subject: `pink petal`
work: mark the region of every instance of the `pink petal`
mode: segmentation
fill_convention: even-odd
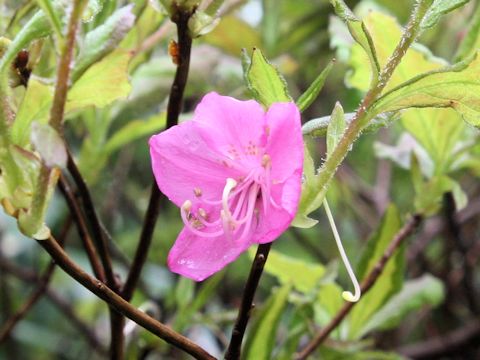
[[[194,119],[199,123],[199,127],[202,131],[202,135],[207,143],[213,148],[231,157],[233,149],[241,154],[245,153],[247,148],[251,143],[262,148],[265,144],[266,137],[265,130],[265,113],[260,104],[252,100],[246,101],[242,101],[226,96],[221,96],[213,92],[206,95],[198,105],[195,110],[195,115]]]
[[[198,133],[194,122],[188,121],[151,137],[150,142],[149,140],[153,171],[160,190],[173,202],[180,207],[187,200],[194,200],[194,190],[198,188],[202,193],[201,197],[213,200],[220,199],[227,177],[235,178],[244,174],[225,165],[225,157],[209,148],[203,139]]]
[[[262,205],[258,208],[260,211],[258,225],[252,237],[252,242],[259,243],[267,243],[275,240],[289,227],[295,216],[299,204],[301,189],[301,178],[302,174],[301,170],[296,170],[294,174],[289,177],[283,184],[276,185],[272,187],[272,197],[281,208],[279,209],[271,205],[266,214]]]
[[[272,180],[281,182],[288,178],[295,172],[302,171],[303,167],[303,152],[304,146],[302,137],[300,115],[298,108],[294,103],[274,103],[269,109],[266,115],[267,123],[269,130],[268,142],[266,152],[270,155],[272,162]]]
[[[218,271],[234,260],[251,245],[250,241],[239,242],[234,240],[227,240],[223,235],[215,238],[202,238],[191,233],[188,229],[184,228],[179,235],[168,256],[168,265],[171,271],[187,277],[197,281],[201,281]]]

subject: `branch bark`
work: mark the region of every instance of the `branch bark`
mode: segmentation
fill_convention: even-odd
[[[177,24],[179,55],[177,59],[178,64],[174,80],[170,91],[170,95],[167,108],[167,120],[166,129],[176,125],[182,108],[184,92],[188,77],[190,62],[192,39],[189,34],[188,22],[193,13],[178,10],[176,15],[171,19]],[[144,220],[139,242],[131,268],[121,294],[127,301],[131,299],[138,283],[139,278],[144,265],[147,258],[159,212],[161,198],[161,194],[155,181],[153,181],[148,208]]]
[[[261,244],[258,247],[243,294],[242,300],[239,311],[238,316],[233,329],[231,339],[225,357],[226,360],[236,360],[240,359],[242,342],[250,316],[251,312],[254,307],[253,299],[257,288],[271,247],[271,243]]]
[[[36,242],[43,247],[63,270],[78,282],[107,303],[109,306],[119,313],[127,317],[157,336],[176,347],[188,353],[197,359],[213,360],[215,358],[202,348],[187,338],[134,307],[105,284],[98,280],[92,277],[77,265],[64,251],[53,238]]]
[[[421,222],[421,216],[415,215],[404,225],[394,237],[382,256],[372,270],[368,274],[361,284],[361,290],[362,294],[366,294],[375,283],[383,271],[388,261],[403,242],[409,235],[411,235]],[[320,330],[309,344],[296,356],[296,360],[301,360],[305,359],[319,346],[323,343],[334,329],[337,328],[344,319],[350,312],[353,307],[359,302],[346,302],[329,324]]]

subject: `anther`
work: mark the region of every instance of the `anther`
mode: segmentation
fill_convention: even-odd
[[[271,158],[268,154],[264,154],[262,158],[262,163],[261,161],[262,167],[266,167],[271,165]]]
[[[183,204],[181,208],[187,213],[189,213],[192,207],[192,202],[190,200],[186,200]]]
[[[199,188],[197,187],[193,189],[194,194],[197,198],[198,197],[202,196],[202,190]]]
[[[207,213],[205,209],[201,208],[198,209],[198,214],[204,219],[208,218],[207,217]]]

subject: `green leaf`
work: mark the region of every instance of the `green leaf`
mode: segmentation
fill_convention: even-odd
[[[315,264],[294,258],[271,249],[268,260],[263,271],[277,278],[281,284],[291,284],[296,290],[305,294],[309,293],[317,287],[322,279],[326,274],[326,270],[324,266],[320,264]],[[256,251],[250,250],[248,255],[253,259]]]
[[[442,206],[443,195],[448,192],[452,192],[456,203],[456,207],[459,209],[463,208],[467,202],[467,197],[461,188],[458,182],[447,176],[443,175],[433,177],[427,181],[420,181],[418,174],[415,178],[415,188],[416,196],[414,200],[414,204],[416,213],[423,214],[426,216],[430,216],[436,214],[441,210]]]
[[[221,19],[214,15],[210,15],[203,11],[196,11],[191,17],[188,22],[189,33],[192,38],[196,38],[207,34],[214,30],[214,29],[219,23]]]
[[[480,47],[480,7],[478,3],[477,5],[474,14],[468,26],[468,30],[461,43],[459,47],[455,56],[455,62],[460,61],[473,55]]]
[[[132,13],[133,3],[119,9],[107,19],[105,23],[99,26],[87,34],[83,45],[79,55],[75,62],[75,67],[72,74],[72,81],[75,82],[84,73],[87,68],[107,55],[117,48],[119,44],[135,23],[135,15]]]
[[[377,59],[381,68],[385,67],[390,56],[401,38],[403,30],[394,17],[376,11],[372,11],[362,20],[371,35],[376,52]],[[410,79],[418,74],[436,69],[446,65],[446,62],[438,58],[434,58],[428,50],[416,43],[414,46],[410,47],[401,62],[393,73],[384,91],[386,91]],[[350,65],[353,71],[347,76],[347,83],[351,86],[359,89],[366,92],[370,86],[370,75],[365,64],[368,60],[365,55],[364,51],[359,45],[354,44],[351,50]]]
[[[373,84],[378,80],[378,76],[381,68],[378,59],[377,60],[376,48],[369,31],[364,22],[359,20],[342,0],[331,0],[331,2],[334,7],[336,13],[346,24],[353,38],[363,50],[367,56],[370,64],[371,72],[371,80]]]
[[[47,36],[51,33],[51,28],[50,23],[43,11],[37,11],[22,28],[20,32],[16,35],[14,39],[10,44],[7,50],[0,61],[0,74],[4,74],[7,71],[17,55],[22,49],[26,48],[29,43],[36,39]]]
[[[209,300],[217,289],[223,279],[225,272],[221,272],[205,281],[202,285],[200,289],[194,296],[192,300],[188,305],[183,307],[182,311],[178,311],[174,323],[173,328],[182,333],[187,326],[191,322],[192,318]]]
[[[402,124],[405,128],[418,142],[427,152],[434,163],[436,175],[449,173],[451,164],[457,159],[454,153],[454,149],[460,139],[466,128],[466,124],[461,119],[458,113],[450,109],[438,109],[432,108],[430,109],[409,109],[402,114]]]
[[[48,18],[58,38],[61,39],[63,38],[61,20],[56,11],[51,0],[36,0],[37,4],[41,8]]]
[[[175,289],[175,297],[176,303],[180,311],[186,308],[190,304],[193,299],[194,295],[195,285],[194,281],[188,278],[184,277],[180,277],[178,281],[177,285]]]
[[[374,103],[372,111],[376,114],[388,111],[394,111],[412,107],[441,107],[439,108],[451,107],[461,114],[464,120],[470,124],[480,128],[480,58],[477,53],[473,57],[455,65],[444,68],[419,75],[395,88],[385,94]]]
[[[131,53],[121,50],[117,50],[112,53],[97,63],[92,66],[81,76],[68,93],[66,107],[66,111],[69,112],[90,106],[101,108],[119,99],[126,98],[130,92],[131,88],[128,78],[128,65],[131,57]]]
[[[269,300],[265,304],[253,325],[248,337],[245,345],[244,356],[246,360],[267,360],[271,359],[271,355],[275,344],[276,331],[278,326],[284,309],[287,304],[288,296],[292,287],[288,284],[284,284],[280,289],[270,296]]]
[[[331,320],[337,313],[343,305],[342,300],[342,290],[338,284],[334,283],[330,283],[328,284],[322,285],[318,293],[317,300],[314,304],[314,308],[315,322],[320,326],[324,326],[328,324]]]
[[[327,129],[327,159],[334,150],[344,133],[346,127],[346,123],[343,109],[340,103],[337,102],[332,113],[330,122]]]
[[[333,59],[322,72],[318,76],[305,92],[297,99],[296,103],[301,113],[308,108],[315,100],[322,89],[324,85],[325,81],[331,70],[334,64]]]
[[[287,85],[284,79],[275,67],[269,63],[260,50],[254,48],[253,50],[251,63],[247,73],[248,87],[251,91],[255,99],[265,106],[267,109],[273,102],[287,102],[292,101],[287,89]]]
[[[368,293],[363,295],[352,311],[349,317],[349,339],[359,339],[362,334],[362,328],[377,311],[395,294],[401,289],[403,281],[405,264],[404,253],[404,246],[402,246],[389,261],[386,265],[382,273]],[[391,204],[383,217],[379,227],[368,241],[363,253],[356,272],[358,278],[363,280],[374,267],[382,256],[384,252],[401,226],[400,218],[398,210]]]
[[[213,31],[206,35],[203,40],[210,44],[218,47],[230,54],[234,56],[238,56],[242,48],[250,49],[261,45],[261,38],[257,31],[247,23],[237,17],[231,15],[223,17],[220,22]]]
[[[27,89],[11,129],[12,142],[22,147],[26,147],[29,143],[31,123],[35,120],[45,122],[48,116],[53,97],[53,88],[32,77],[29,81]]]
[[[471,0],[435,0],[429,9],[422,21],[420,25],[422,29],[427,29],[432,27],[436,25],[440,19],[441,16],[446,14],[464,5]]]
[[[394,328],[400,324],[405,318],[409,314],[426,306],[434,307],[440,304],[443,300],[445,296],[445,290],[442,281],[428,274],[426,274],[421,277],[416,279],[407,281],[401,291],[390,299],[380,310],[375,313],[363,327],[361,334],[366,334],[374,330],[385,330]]]
[[[321,189],[317,189],[317,177],[314,162],[306,145],[304,151],[303,177],[302,186],[301,197],[296,215],[292,223],[292,226],[303,228],[308,228],[312,227],[318,223],[318,221],[307,217],[311,213],[310,209],[318,204],[317,208],[320,206],[325,195],[325,191]]]
[[[146,120],[133,120],[115,132],[108,140],[103,149],[104,153],[110,154],[116,151],[132,141],[139,139],[143,137],[157,132],[164,128],[166,123],[166,113],[164,112],[160,114],[153,116]]]

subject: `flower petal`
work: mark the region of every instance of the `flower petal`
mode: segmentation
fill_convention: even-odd
[[[203,130],[202,135],[209,146],[226,155],[233,159],[236,151],[241,156],[246,154],[250,145],[261,147],[265,145],[266,138],[265,127],[265,113],[260,104],[252,100],[246,101],[242,101],[226,96],[220,96],[219,94],[212,92],[203,97],[202,101],[196,106],[194,120],[200,124],[199,128]]]
[[[203,238],[196,235],[184,227],[179,235],[168,256],[168,265],[171,271],[187,277],[197,281],[201,281],[218,271],[234,260],[252,244],[249,240],[241,242],[232,240],[228,240],[223,236],[212,238]]]
[[[302,172],[297,170],[294,174],[283,183],[272,187],[272,192],[271,196],[280,208],[270,206],[265,214],[263,206],[259,207],[259,220],[251,241],[257,243],[266,243],[274,241],[277,238],[289,227],[295,216],[299,204],[301,189],[301,180]]]
[[[149,140],[153,171],[160,190],[173,202],[180,207],[185,201],[195,199],[195,189],[201,189],[202,197],[208,199],[220,199],[227,177],[237,178],[244,173],[226,165],[224,156],[213,151],[198,133],[195,122],[188,121],[151,137],[150,142]]]
[[[273,103],[266,114],[267,124],[269,128],[269,133],[267,142],[266,152],[270,155],[272,163],[272,180],[282,182],[296,172],[303,169],[303,155],[304,147],[301,129],[300,113],[297,107],[294,103]]]

